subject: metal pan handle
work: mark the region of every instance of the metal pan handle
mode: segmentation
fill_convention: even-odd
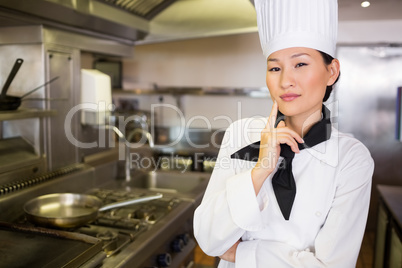
[[[159,194],[149,196],[141,197],[133,199],[117,202],[106,205],[97,210],[101,212],[104,211],[111,209],[122,207],[134,204],[145,202],[161,198],[164,196],[162,194],[158,193]]]
[[[23,59],[17,59],[6,81],[1,92],[1,98],[5,98],[7,91],[10,85],[18,71],[21,66],[23,62]]]
[[[55,77],[45,83],[44,84],[37,87],[24,94],[24,95],[20,97],[22,99],[27,96],[39,89],[51,83],[59,78],[59,76]]]

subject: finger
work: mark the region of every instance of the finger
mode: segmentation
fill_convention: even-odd
[[[262,141],[266,140],[264,141],[266,142],[262,142],[260,146],[264,146],[264,144],[268,146],[271,144],[270,147],[273,147],[278,144],[277,141],[277,136],[280,135],[284,136],[285,135],[290,136],[296,142],[300,143],[304,143],[304,141],[298,133],[286,127],[285,123],[281,121],[278,125],[273,131],[269,129],[263,129],[261,132],[262,137]],[[270,140],[272,142],[267,142]]]
[[[284,123],[281,121],[278,125],[276,129],[277,135],[280,133],[286,134],[291,136],[293,139],[299,143],[304,143],[304,141],[298,133],[286,127],[282,127],[284,126]]]
[[[275,131],[264,130],[263,133],[263,137],[261,141],[260,148],[275,148],[275,147],[280,145],[281,144],[286,144],[291,147],[291,150],[297,153],[300,151],[299,146],[297,140],[302,140],[298,135],[297,133],[285,127],[286,128],[276,128]]]
[[[286,125],[284,121],[283,120],[278,123],[277,128],[282,128],[286,127]]]
[[[282,135],[284,136],[278,136],[277,139],[278,144],[286,144],[290,147],[293,152],[298,153],[300,152],[298,145],[298,144],[293,137],[286,135]]]
[[[277,119],[278,109],[278,105],[276,101],[274,101],[268,120],[266,127],[266,128],[273,129],[274,129],[276,120]]]

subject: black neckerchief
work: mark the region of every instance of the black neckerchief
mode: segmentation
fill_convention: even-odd
[[[283,158],[283,159],[272,179],[272,184],[278,204],[285,219],[289,220],[291,210],[296,193],[296,185],[292,171],[292,161],[294,157],[294,153],[287,144],[280,144],[281,150],[280,154]],[[299,142],[298,146],[300,150],[312,147],[329,139],[331,135],[331,129],[330,112],[323,104],[322,109],[323,118],[320,121],[313,125],[307,134],[303,138],[306,143],[300,144]],[[243,148],[231,155],[231,158],[257,162],[259,156],[260,140]],[[283,114],[279,112],[275,126],[276,127],[284,118]]]

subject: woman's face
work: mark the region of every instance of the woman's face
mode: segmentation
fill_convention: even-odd
[[[266,82],[272,98],[277,101],[280,110],[284,115],[289,116],[305,115],[307,117],[316,111],[321,108],[327,85],[332,85],[335,81],[339,74],[339,62],[335,59],[330,65],[326,65],[320,52],[310,48],[295,47],[280,50],[273,53],[268,57],[267,64],[267,69]]]

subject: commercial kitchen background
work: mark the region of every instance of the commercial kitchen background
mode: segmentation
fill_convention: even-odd
[[[107,34],[85,36],[85,29],[77,33],[85,37],[81,39],[88,44],[97,43],[93,47],[76,43],[77,39],[69,33],[72,28],[49,26],[31,26],[27,23],[9,23],[15,18],[2,10],[0,34],[0,55],[2,59],[0,83],[3,84],[13,62],[19,57],[24,58],[26,68],[20,71],[19,76],[24,78],[14,81],[9,94],[20,95],[28,89],[45,82],[45,77],[49,78],[48,57],[54,57],[74,61],[57,72],[70,72],[72,80],[62,80],[73,89],[57,93],[50,90],[36,92],[33,97],[69,98],[68,103],[55,101],[48,104],[27,102],[23,105],[64,111],[51,119],[50,128],[45,134],[52,140],[49,147],[43,146],[42,125],[35,119],[2,122],[1,129],[3,139],[21,134],[33,144],[36,150],[52,159],[47,159],[47,167],[39,166],[39,171],[48,169],[53,170],[78,162],[95,152],[90,150],[74,151],[68,141],[62,138],[64,131],[62,123],[68,110],[77,103],[80,95],[79,76],[76,70],[94,68],[94,61],[100,58],[112,61],[122,61],[122,87],[113,89],[112,94],[116,105],[121,100],[132,100],[138,110],[148,111],[152,109],[152,104],[167,104],[180,108],[190,128],[226,129],[229,120],[216,120],[217,116],[226,115],[234,121],[239,118],[259,115],[268,116],[272,102],[265,86],[265,60],[262,55],[255,26],[242,31],[189,36],[187,31],[182,38],[177,32],[173,38],[138,41],[131,44],[119,43],[120,38],[112,38]],[[367,230],[375,231],[378,200],[377,184],[402,186],[402,170],[400,165],[402,157],[402,142],[396,138],[397,126],[397,89],[402,86],[402,12],[399,1],[382,1],[392,9],[388,9],[386,14],[372,14],[368,16],[350,12],[347,5],[341,6],[337,55],[341,63],[341,78],[329,102],[337,119],[335,123],[341,131],[353,134],[369,148],[376,165],[373,180],[372,198]],[[179,125],[179,119],[176,112],[168,108],[156,112],[158,125],[173,129]],[[77,132],[80,137],[97,137],[97,133],[80,126]],[[9,179],[5,174],[1,174],[0,181],[6,184]],[[36,39],[37,34],[48,42],[43,45],[42,40]],[[156,29],[160,33],[165,31],[160,24]],[[190,120],[200,115],[207,119]],[[1,1],[10,6],[12,1]],[[60,146],[65,150],[60,154]],[[182,4],[189,1],[176,1]],[[212,125],[207,127],[206,120]],[[13,37],[20,32],[18,38]]]

